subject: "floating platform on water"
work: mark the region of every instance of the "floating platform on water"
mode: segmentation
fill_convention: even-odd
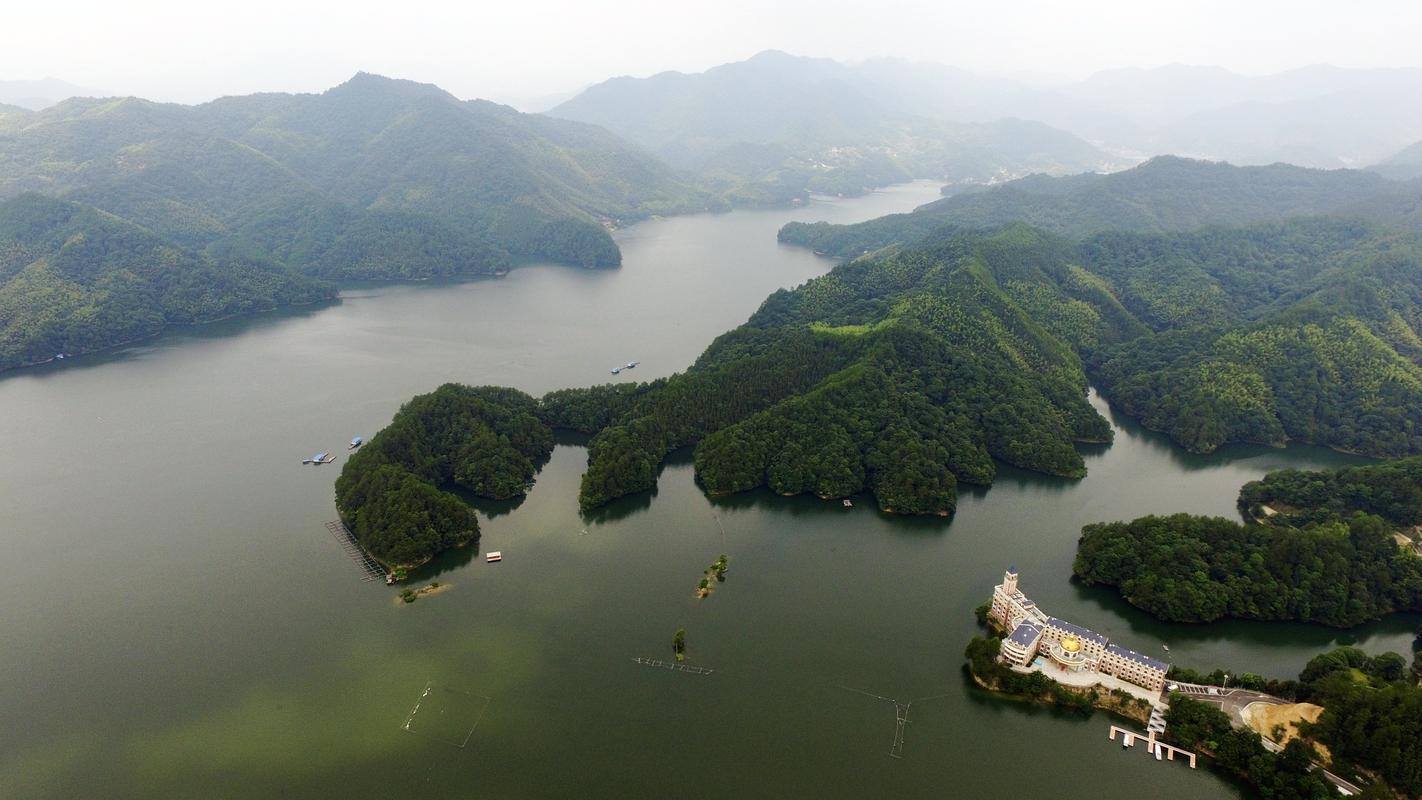
[[[710,675],[714,670],[707,668],[683,663],[669,662],[656,659],[638,657],[631,660],[636,663],[646,666],[659,668],[701,676]]]
[[[388,576],[383,567],[360,546],[354,535],[341,520],[327,522],[326,527],[341,547],[360,568],[363,574],[362,581],[386,580]]]
[[[486,563],[494,563],[502,561],[502,555],[501,551],[491,551],[486,554]]]

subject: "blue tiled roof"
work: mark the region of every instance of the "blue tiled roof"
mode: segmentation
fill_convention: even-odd
[[[1123,647],[1112,644],[1107,646],[1106,651],[1121,657],[1160,671],[1165,671],[1169,668],[1165,662],[1149,657]]]
[[[1048,621],[1049,625],[1059,628],[1077,636],[1084,640],[1091,641],[1103,645],[1107,644],[1107,637],[1085,628],[1078,626],[1055,617],[1051,617]]]
[[[1029,646],[1036,637],[1040,634],[1040,628],[1032,623],[1024,621],[1017,626],[1009,637],[1009,641],[1024,647]]]
[[[1017,570],[1014,564],[1007,569],[1008,574],[1017,574]]]

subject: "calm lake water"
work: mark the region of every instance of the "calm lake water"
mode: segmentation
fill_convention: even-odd
[[[481,550],[503,550],[504,563],[489,566],[471,548],[442,558],[421,576],[452,584],[449,592],[401,607],[388,587],[366,583],[323,526],[335,516],[331,487],[341,465],[303,468],[301,459],[382,428],[404,399],[448,381],[513,385],[533,393],[612,380],[607,369],[635,357],[641,381],[684,369],[714,336],[743,321],[769,292],[827,271],[828,261],[775,243],[775,230],[788,219],[853,221],[904,210],[937,197],[936,185],[921,183],[795,210],[749,211],[651,221],[618,233],[626,262],[615,272],[531,265],[495,281],[348,290],[336,305],[183,331],[114,353],[0,378],[0,543],[9,557],[0,595],[0,790],[5,797],[481,797],[1053,796],[1078,783],[1098,798],[1237,796],[1240,789],[1216,776],[1110,745],[1105,716],[1077,719],[983,695],[964,682],[961,651],[975,629],[971,614],[1010,563],[1021,569],[1023,588],[1048,610],[1149,653],[1167,642],[1177,663],[1294,676],[1311,653],[1341,642],[1406,651],[1416,619],[1401,617],[1346,633],[1292,624],[1163,625],[1069,578],[1080,525],[1156,512],[1232,513],[1238,485],[1278,466],[1334,466],[1350,459],[1319,449],[1232,448],[1208,457],[1190,456],[1119,418],[1115,444],[1089,451],[1087,479],[1069,482],[1005,469],[993,489],[964,497],[955,519],[890,519],[871,508],[754,493],[712,503],[697,488],[685,453],[667,465],[654,496],[627,499],[592,519],[579,516],[575,495],[587,452],[576,442],[560,444],[524,503],[486,508]],[[686,628],[690,663],[715,670],[706,678],[639,666],[634,657],[669,658],[672,633]],[[727,581],[706,601],[692,598],[703,569],[723,551],[732,559]],[[895,729],[894,706],[853,690],[912,702],[901,760],[887,757]]]

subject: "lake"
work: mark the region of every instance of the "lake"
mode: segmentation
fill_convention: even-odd
[[[6,797],[483,797],[1010,796],[1085,790],[1100,798],[1237,796],[1239,788],[1213,774],[1123,751],[1106,740],[1107,717],[1074,718],[984,695],[964,681],[961,655],[980,605],[1009,564],[1019,567],[1023,589],[1047,610],[1149,654],[1167,644],[1176,663],[1293,677],[1313,653],[1341,642],[1406,652],[1418,619],[1400,616],[1345,633],[1311,626],[1231,623],[1195,627],[1157,623],[1106,591],[1074,584],[1069,568],[1083,523],[1182,510],[1230,515],[1239,485],[1279,466],[1334,466],[1357,460],[1317,448],[1232,448],[1196,457],[1114,415],[1116,442],[1087,450],[1088,478],[1071,482],[1003,468],[993,489],[965,494],[954,519],[900,519],[878,514],[867,496],[854,507],[758,492],[712,502],[697,489],[686,452],[668,462],[655,494],[625,499],[590,518],[578,514],[577,487],[587,454],[577,439],[563,440],[524,502],[484,506],[481,546],[444,555],[417,576],[450,584],[448,592],[402,606],[392,588],[366,582],[323,525],[335,517],[331,486],[342,464],[302,467],[301,459],[380,429],[405,399],[448,381],[510,385],[529,391],[664,376],[685,368],[715,336],[747,319],[767,294],[829,270],[829,261],[775,242],[777,227],[792,219],[850,222],[908,209],[937,197],[937,185],[916,182],[852,200],[819,200],[805,207],[650,220],[617,233],[625,264],[608,272],[533,264],[491,281],[347,288],[338,303],[177,331],[124,350],[27,370],[0,378],[0,543],[11,556],[0,589],[0,784]],[[689,663],[714,670],[705,676],[641,666],[633,658],[669,659],[675,629],[686,628]],[[695,600],[696,581],[720,552],[731,556],[727,579],[709,599]],[[890,758],[896,708],[864,693],[911,702],[901,758]],[[633,358],[642,365],[614,379],[608,370]],[[484,564],[483,550],[502,550],[502,564]]]

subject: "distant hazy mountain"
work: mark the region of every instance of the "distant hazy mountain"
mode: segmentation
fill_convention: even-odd
[[[72,97],[89,97],[104,96],[107,92],[78,86],[55,78],[46,78],[38,80],[0,80],[0,104],[11,105],[30,110],[41,110]]]
[[[1395,180],[1410,180],[1422,177],[1422,140],[1403,149],[1369,168],[1372,171]]]
[[[551,115],[601,125],[643,145],[676,166],[698,171],[730,188],[732,197],[754,197],[758,189],[768,201],[810,190],[852,192],[913,176],[982,183],[1034,172],[1067,173],[1121,165],[1076,136],[1036,123],[1008,120],[965,123],[932,118],[927,98],[933,92],[875,76],[895,71],[892,65],[880,64],[873,75],[831,60],[798,57],[770,50],[750,59],[694,74],[669,72],[642,79],[621,77],[594,86],[550,111]],[[909,105],[928,113],[905,113]]]
[[[191,107],[135,99],[74,99],[29,115],[0,115],[0,198],[34,191],[92,204],[191,248],[231,239],[311,273],[334,277],[408,277],[487,273],[522,258],[547,258],[594,266],[618,263],[620,255],[600,221],[704,207],[671,170],[606,131],[586,125],[532,115],[482,101],[463,102],[433,86],[363,74],[327,92],[313,95],[265,94],[227,98]]]
[[[1082,82],[1057,89],[1059,94],[1085,102],[1128,121],[1129,127],[1100,135],[1105,142],[1153,153],[1174,153],[1229,160],[1236,163],[1259,164],[1280,161],[1318,167],[1359,166],[1375,162],[1422,136],[1422,69],[1351,70],[1328,66],[1312,66],[1264,76],[1246,76],[1218,68],[1174,65],[1155,69],[1123,69],[1099,73]],[[1049,113],[1035,117],[1055,122]],[[1063,124],[1068,130],[1080,130],[1071,124]]]
[[[791,223],[780,231],[781,240],[841,256],[857,255],[897,242],[911,242],[940,228],[989,229],[1013,222],[1024,222],[1055,233],[1078,237],[1109,231],[1152,233],[1190,230],[1209,225],[1237,225],[1273,221],[1295,216],[1356,212],[1380,219],[1410,214],[1419,190],[1409,190],[1367,171],[1310,169],[1282,164],[1248,167],[1162,156],[1132,169],[1108,175],[1081,175],[1057,178],[1036,175],[995,188],[966,192],[923,206],[911,213],[894,215],[853,225]]]

